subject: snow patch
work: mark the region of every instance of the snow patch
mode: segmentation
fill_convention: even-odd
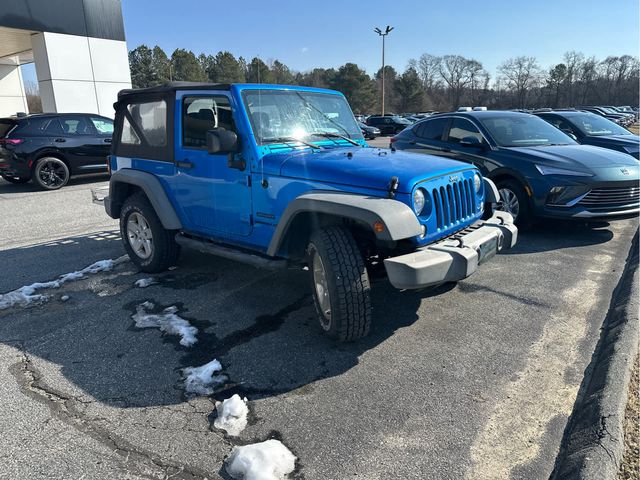
[[[117,265],[126,261],[128,257],[124,255],[114,260],[110,259],[98,261],[79,271],[69,273],[59,276],[56,280],[45,282],[39,282],[26,286],[21,287],[13,291],[4,294],[0,294],[0,310],[6,309],[18,305],[24,307],[36,303],[43,303],[49,300],[50,296],[36,293],[39,290],[54,288],[59,288],[65,283],[78,280],[89,274],[93,274],[104,271],[108,271],[112,269]]]
[[[172,306],[165,308],[160,314],[148,313],[147,310],[153,309],[155,305],[151,302],[147,301],[137,306],[136,313],[131,316],[134,320],[137,328],[159,328],[161,331],[171,335],[177,335],[181,336],[180,344],[186,347],[190,347],[197,342],[196,336],[198,329],[190,324],[189,322],[176,314],[177,310],[177,306]]]
[[[154,278],[150,277],[148,278],[143,278],[138,280],[133,284],[137,287],[141,288],[145,288],[151,285],[157,284],[158,283]]]
[[[214,422],[214,426],[219,429],[225,430],[230,436],[238,436],[247,425],[247,416],[249,411],[246,398],[242,399],[238,394],[234,394],[233,396],[221,402],[216,402],[217,417]]]
[[[183,369],[184,384],[185,390],[188,394],[199,395],[204,396],[213,394],[215,387],[225,382],[228,378],[224,375],[213,375],[223,369],[219,361],[214,359],[210,362],[199,367],[188,367]]]
[[[278,440],[271,439],[263,442],[245,446],[238,446],[234,447],[227,461],[226,468],[227,472],[235,479],[250,480],[284,480],[288,474],[292,472],[295,468],[296,457]]]

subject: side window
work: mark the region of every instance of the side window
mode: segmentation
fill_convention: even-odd
[[[141,145],[141,141],[139,137],[131,125],[131,124],[126,116],[123,119],[122,131],[121,134],[120,143],[126,145]]]
[[[183,147],[192,148],[205,148],[207,131],[218,128],[235,131],[235,126],[232,115],[231,108],[228,98],[224,96],[192,96],[194,97],[184,97],[182,109],[182,143]]]
[[[140,130],[149,147],[165,147],[167,144],[167,106],[164,100],[141,103],[133,103],[128,105],[128,110],[134,122]]]
[[[440,118],[436,119],[430,120],[422,122],[416,133],[416,135],[421,138],[428,140],[441,140],[444,132],[445,127],[448,121],[448,118]]]
[[[68,135],[94,135],[95,131],[92,125],[89,121],[87,117],[81,115],[73,116],[68,116],[64,115],[66,116],[60,117],[60,122],[62,126],[63,132]]]
[[[60,135],[64,133],[58,117],[36,117],[29,119],[23,123],[18,125],[15,132],[19,132],[21,135],[34,136],[49,136]]]
[[[95,117],[90,117],[91,120],[95,128],[100,135],[112,135],[114,129],[113,125],[113,121],[105,118]]]
[[[459,143],[463,138],[470,137],[476,137],[480,142],[484,141],[482,135],[476,127],[468,120],[460,118],[454,118],[451,125],[448,136],[448,142],[453,143]]]

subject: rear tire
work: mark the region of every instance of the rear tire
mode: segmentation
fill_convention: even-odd
[[[61,188],[68,183],[70,176],[70,172],[68,166],[60,159],[56,157],[44,157],[37,160],[33,173],[33,181],[44,190],[56,190]]]
[[[4,174],[0,174],[0,178],[1,177],[6,181],[13,184],[24,184],[30,181],[30,178],[26,177],[14,177]]]
[[[165,229],[151,204],[145,195],[139,192],[127,198],[124,203],[120,215],[120,230],[125,249],[132,262],[144,272],[153,273],[160,272],[175,264],[179,256],[180,248],[175,239],[176,231]]]
[[[340,341],[352,341],[368,335],[371,324],[371,316],[370,283],[364,260],[352,235],[345,227],[332,226],[315,231],[312,235],[307,248],[307,255],[314,301],[321,328],[329,336]]]

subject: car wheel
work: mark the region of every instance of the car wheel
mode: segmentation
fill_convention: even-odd
[[[4,174],[0,174],[0,178],[1,177],[8,182],[14,184],[24,184],[30,181],[30,178],[26,177],[17,177],[11,176]]]
[[[154,273],[162,271],[175,264],[179,256],[180,248],[175,239],[176,231],[165,229],[155,211],[144,194],[137,193],[125,199],[120,215],[120,229],[125,249],[132,262],[144,272]]]
[[[370,281],[363,258],[351,233],[345,227],[333,226],[314,231],[307,249],[307,256],[314,302],[322,330],[329,336],[340,341],[352,341],[367,335],[370,329],[371,319]]]
[[[513,216],[515,224],[521,227],[529,226],[532,220],[531,215],[529,201],[526,192],[520,183],[514,180],[508,179],[498,183],[497,187],[501,200],[498,206],[498,210],[506,211]]]
[[[34,169],[33,178],[36,184],[46,190],[56,190],[61,188],[69,182],[70,172],[65,162],[55,157],[43,157],[38,160]]]

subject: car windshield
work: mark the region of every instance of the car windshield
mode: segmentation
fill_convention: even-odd
[[[343,96],[334,94],[293,90],[279,90],[261,89],[245,91],[243,95],[245,103],[256,139],[259,144],[272,143],[295,139],[304,139],[308,141],[315,136],[321,137],[328,135],[333,135],[359,139],[362,138],[362,133],[347,102]]]
[[[626,129],[611,121],[604,117],[593,114],[588,114],[584,114],[571,116],[570,120],[582,134],[589,136],[618,135],[632,135],[632,133]]]
[[[534,146],[564,145],[577,143],[568,136],[556,128],[540,118],[530,115],[517,115],[493,116],[486,118],[482,118],[481,122],[488,131],[493,139],[499,146],[506,147]]]

